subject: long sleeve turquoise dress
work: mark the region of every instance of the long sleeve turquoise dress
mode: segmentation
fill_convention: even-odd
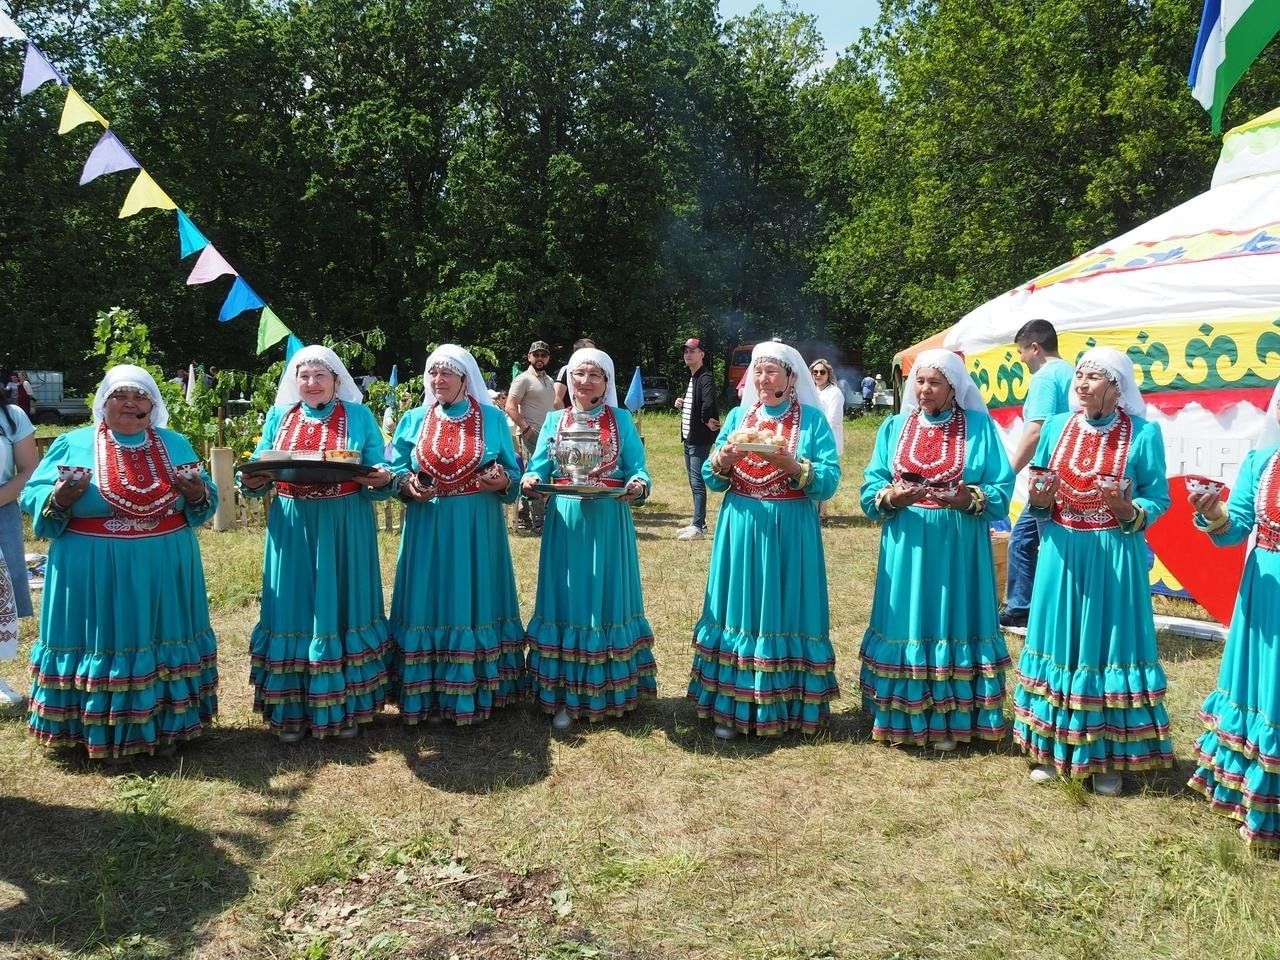
[[[1205,728],[1195,745],[1198,766],[1188,785],[1206,796],[1214,810],[1242,823],[1241,831],[1248,844],[1280,849],[1280,590],[1280,460],[1275,447],[1251,452],[1245,458],[1227,506],[1227,523],[1210,534],[1215,545],[1230,546],[1243,542],[1257,528],[1257,542],[1246,561],[1215,688],[1206,698],[1199,714]]]
[[[179,495],[161,524],[149,530],[150,522],[131,523],[103,497],[95,454],[96,426],[66,432],[55,440],[18,498],[22,508],[31,517],[35,535],[51,540],[40,620],[40,635],[31,652],[30,730],[42,744],[82,744],[93,759],[151,753],[198,736],[216,714],[218,673],[215,636],[210,624],[204,570],[194,529],[211,517],[217,506],[217,490],[202,469],[210,500],[194,509]],[[64,514],[50,500],[60,465],[89,467],[94,473],[89,486]],[[185,436],[162,427],[153,432],[173,467],[198,460]],[[121,450],[136,450],[149,442],[149,434],[109,434]]]
[[[738,732],[772,737],[793,730],[814,733],[829,718],[831,701],[839,695],[831,637],[826,567],[817,504],[834,496],[840,479],[839,455],[830,427],[820,409],[788,401],[777,405],[731,410],[718,436],[716,451],[745,420],[750,427],[776,425],[788,438],[788,451],[808,466],[800,479],[774,478],[762,458],[749,454],[727,480],[712,469],[714,452],[702,467],[707,489],[725,494],[716,524],[702,612],[694,630],[694,652],[687,697],[695,702],[698,716]]]
[[[1011,662],[997,618],[998,602],[990,539],[990,523],[1007,517],[1015,478],[996,428],[987,413],[960,409],[933,416],[922,412],[892,416],[881,426],[861,490],[861,506],[867,516],[882,523],[874,597],[869,624],[860,647],[863,706],[872,719],[874,740],[921,746],[931,740],[1003,740],[1007,727],[1004,713],[1005,673]],[[956,415],[964,417],[963,450],[955,453],[964,484],[983,493],[981,513],[918,504],[893,511],[877,499],[895,480],[894,462],[904,430],[912,416],[943,430]]]
[[[446,450],[439,455],[431,442],[421,448],[434,465],[437,496],[428,502],[407,501],[389,622],[393,645],[393,690],[403,719],[411,724],[432,716],[465,724],[487,719],[493,710],[517,697],[524,665],[523,626],[502,505],[519,497],[519,475],[509,428],[502,410],[467,399],[435,411]],[[411,410],[397,426],[391,468],[398,484],[407,474],[420,472],[424,467],[419,443],[430,408],[422,406]],[[504,493],[474,490],[475,468],[497,461],[512,481]]]
[[[570,496],[551,496],[542,533],[534,611],[526,629],[533,694],[543,711],[552,715],[563,708],[571,718],[595,721],[633,711],[641,698],[656,697],[656,666],[652,651],[653,632],[645,614],[636,539],[630,504],[610,498],[582,499]],[[604,482],[625,485],[638,479],[648,493],[650,482],[643,445],[627,411],[605,405],[578,414],[601,425],[605,451],[599,475]],[[556,466],[552,456],[557,434],[566,411],[553,411],[544,422],[526,472],[544,482],[552,481]]]
[[[1078,414],[1060,414],[1046,421],[1032,462],[1050,466],[1064,479],[1054,508],[1043,512],[1052,522],[1045,525],[1034,582],[1025,644],[1019,659],[1014,704],[1014,739],[1033,763],[1054,767],[1061,776],[1081,779],[1095,774],[1171,767],[1173,753],[1165,704],[1166,680],[1157,649],[1148,576],[1149,559],[1144,531],[1170,504],[1161,431],[1155,423],[1119,411],[1093,422]],[[1099,472],[1122,472],[1132,483],[1132,500],[1138,511],[1132,523],[1122,524],[1088,497]],[[1101,466],[1087,462],[1099,437]],[[1067,496],[1069,483],[1078,492]]]
[[[249,639],[254,706],[276,735],[306,733],[320,740],[369,721],[384,703],[388,674],[386,660],[389,650],[375,516],[370,503],[392,495],[392,486],[376,489],[351,485],[278,484],[270,507],[264,556],[260,618]],[[289,440],[280,435],[292,418],[304,418],[298,435],[324,436],[320,448],[360,450],[362,465],[385,466],[385,443],[379,426],[368,407],[336,399],[318,409],[303,404],[275,407],[268,414],[253,459]],[[267,488],[253,491],[240,487],[247,496],[261,496]],[[303,443],[290,449],[314,449],[317,444]]]

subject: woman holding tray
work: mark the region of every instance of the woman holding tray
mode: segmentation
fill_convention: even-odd
[[[185,436],[167,429],[168,411],[152,376],[140,367],[120,364],[108,371],[95,396],[92,425],[61,434],[54,442],[18,498],[23,511],[31,516],[35,535],[51,539],[38,638],[31,654],[30,730],[42,744],[83,746],[92,760],[117,760],[138,754],[162,754],[201,734],[217,711],[217,650],[208,612],[205,576],[194,528],[205,522],[216,508],[217,494]]]
[[[998,432],[960,357],[947,349],[924,350],[914,362],[902,412],[881,426],[861,490],[863,512],[882,524],[875,590],[869,624],[861,643],[863,707],[872,719],[872,739],[950,752],[960,742],[1002,740],[1007,730],[1004,712],[1005,672],[1011,662],[997,619],[998,604],[990,540],[990,523],[1007,517],[1014,476]]]
[[[1194,522],[1218,547],[1238,544],[1255,534],[1255,547],[1248,554],[1215,688],[1206,698],[1199,714],[1205,728],[1195,746],[1198,767],[1188,784],[1207,798],[1215,811],[1239,822],[1239,833],[1249,846],[1280,849],[1280,608],[1277,584],[1280,579],[1280,403],[1280,386],[1272,395],[1265,424],[1253,450],[1246,455],[1227,505],[1220,503],[1221,485],[1201,480],[1194,491],[1188,478],[1189,499],[1196,512]]]
[[[640,698],[657,695],[652,630],[645,616],[635,534],[630,505],[647,499],[650,487],[643,446],[628,413],[618,409],[613,362],[606,353],[590,347],[574,352],[567,367],[571,408],[552,412],[545,420],[521,487],[526,496],[543,495],[539,488],[549,482],[569,488],[568,476],[557,473],[556,452],[564,430],[577,426],[598,430],[602,455],[583,492],[551,495],[543,530],[535,607],[525,635],[531,647],[529,665],[535,696],[558,730],[568,729],[578,718],[594,722],[634,710]]]
[[[314,464],[336,450],[338,456],[373,469],[343,482],[275,482],[264,473],[241,473],[239,483],[246,495],[262,496],[273,483],[277,494],[270,507],[264,556],[261,617],[250,638],[254,706],[282,742],[295,743],[308,733],[315,738],[354,736],[383,704],[388,677],[385,661],[388,645],[374,513],[368,502],[392,495],[391,476],[385,465],[384,441],[378,424],[348,372],[333,350],[313,344],[298,351],[286,363],[273,408],[268,413],[253,460],[284,457]]]
[[[462,725],[480,721],[516,697],[523,668],[523,627],[502,505],[517,498],[515,451],[504,411],[493,403],[473,355],[451,343],[435,350],[426,361],[426,402],[406,414],[396,429],[392,470],[400,497],[407,502],[390,617],[393,652],[394,691],[405,723],[450,721]]]
[[[702,614],[694,629],[694,656],[687,696],[695,702],[698,716],[714,720],[716,738],[730,739],[741,733],[774,736],[793,730],[814,733],[828,720],[831,701],[838,696],[834,651],[830,637],[826,566],[817,505],[833,496],[840,480],[839,453],[807,364],[795,349],[776,340],[755,345],[741,405],[731,411],[702,470],[708,490],[726,492],[715,531]]]

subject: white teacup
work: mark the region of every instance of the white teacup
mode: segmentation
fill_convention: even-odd
[[[1097,486],[1101,489],[1111,492],[1127,492],[1131,486],[1131,478],[1123,475],[1100,475],[1097,480]]]
[[[198,462],[190,463],[175,465],[175,472],[177,476],[187,480],[194,480],[199,478],[201,473],[201,464]]]
[[[1042,490],[1049,484],[1056,475],[1055,471],[1047,467],[1033,466],[1029,466],[1029,484],[1032,490]]]
[[[1210,494],[1215,496],[1221,492],[1224,487],[1223,483],[1206,477],[1195,475],[1184,476],[1184,483],[1188,492],[1193,495],[1201,495]]]
[[[78,483],[85,477],[91,474],[90,468],[86,466],[77,466],[64,464],[60,464],[56,467],[59,479],[72,484]]]

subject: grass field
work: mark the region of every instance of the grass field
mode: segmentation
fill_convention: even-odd
[[[1129,778],[1124,797],[1104,800],[1072,784],[1036,788],[1008,744],[941,756],[874,745],[858,706],[856,652],[869,615],[878,532],[856,509],[856,492],[878,420],[847,424],[846,475],[825,535],[841,698],[829,730],[814,740],[716,742],[685,699],[692,626],[699,612],[711,542],[676,542],[690,505],[673,417],[647,415],[643,424],[656,491],[636,516],[648,614],[657,638],[659,697],[630,718],[554,736],[545,717],[521,706],[473,728],[401,728],[387,715],[356,741],[281,747],[251,715],[246,644],[255,616],[263,532],[200,533],[220,650],[222,715],[211,733],[173,759],[140,761],[131,772],[111,774],[71,754],[38,750],[17,718],[0,721],[0,957],[364,958],[938,958],[1280,958],[1280,867],[1246,852],[1230,824],[1185,788],[1198,705],[1215,678],[1220,650],[1213,644],[1170,640],[1164,647],[1178,767],[1154,779]],[[534,593],[538,541],[513,539],[523,612],[528,616]],[[397,535],[382,534],[384,583],[391,587]],[[10,684],[24,683],[21,661],[0,666]],[[23,626],[23,655],[36,630]]]

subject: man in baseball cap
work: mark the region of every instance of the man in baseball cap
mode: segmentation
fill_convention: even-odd
[[[686,340],[682,348],[683,358],[690,372],[690,378],[684,396],[676,399],[675,406],[681,410],[681,436],[693,502],[693,515],[691,524],[678,531],[677,538],[683,540],[701,539],[706,534],[706,490],[702,475],[702,466],[709,455],[720,425],[719,421],[714,380],[708,364],[702,339],[695,337]]]

